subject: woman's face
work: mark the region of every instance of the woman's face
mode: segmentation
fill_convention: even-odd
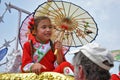
[[[43,19],[45,20],[41,20],[38,24],[36,33],[36,37],[38,41],[40,41],[45,42],[49,40],[52,34],[52,28],[53,30],[51,23],[48,19]]]

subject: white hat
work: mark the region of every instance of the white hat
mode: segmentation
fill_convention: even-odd
[[[82,47],[81,47],[79,51],[80,51],[87,57],[96,64],[102,68],[108,70],[110,70],[111,67],[107,65],[106,66],[103,62],[107,60],[109,63],[109,64],[113,64],[114,58],[113,60],[113,56],[112,56],[110,51],[109,51],[105,48],[101,47],[98,43],[89,43],[87,44]]]

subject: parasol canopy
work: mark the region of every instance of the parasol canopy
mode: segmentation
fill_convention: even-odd
[[[37,9],[35,11],[34,17],[43,16],[47,16],[51,19],[52,23],[54,26],[53,34],[51,38],[52,40],[53,41],[60,40],[64,46],[71,46],[75,47],[84,45],[84,44],[92,42],[96,37],[98,33],[98,30],[97,25],[93,18],[89,13],[79,6],[74,4],[70,2],[62,1],[51,1],[49,2],[44,2],[43,4],[39,5]]]

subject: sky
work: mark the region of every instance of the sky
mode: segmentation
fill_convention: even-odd
[[[80,6],[81,7],[89,13],[94,19],[97,24],[98,30],[98,34],[96,38],[93,42],[95,42],[99,43],[103,46],[107,48],[109,50],[120,50],[120,38],[119,34],[120,26],[119,28],[120,22],[119,23],[120,15],[119,17],[120,11],[120,0],[114,1],[116,0],[62,0],[65,1],[71,2],[73,3]],[[4,22],[0,22],[0,41],[0,47],[4,44],[4,40],[10,41],[14,39],[15,38],[17,38],[18,30],[20,27],[18,25],[19,14],[18,10],[11,8],[11,13],[8,11],[6,11],[5,15],[4,12],[5,12],[6,8],[5,3],[9,4],[9,3],[18,7],[25,10],[29,11],[30,13],[34,12],[34,11],[38,6],[46,1],[48,0],[45,0],[12,0],[0,0],[0,15],[1,17],[4,13],[3,21]],[[17,41],[15,39],[14,41],[10,43],[10,47],[8,47],[8,53],[12,53],[13,49],[16,49],[16,45]],[[118,66],[120,63],[116,61],[114,62],[115,66],[111,71],[111,73],[118,73]],[[25,19],[28,14],[22,13],[21,16],[21,22]],[[71,55],[67,54],[66,57],[70,62],[72,59],[73,55]],[[4,72],[5,71],[3,67],[6,65],[2,65],[4,66],[0,66],[0,68],[3,68],[0,72]],[[18,46],[18,50],[21,50],[21,47],[19,43]],[[4,58],[1,62],[0,60],[0,64],[1,64],[5,61]],[[74,48],[70,49],[73,50],[73,49]],[[75,49],[77,49],[76,47]]]

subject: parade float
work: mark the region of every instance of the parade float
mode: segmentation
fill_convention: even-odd
[[[10,59],[6,59],[6,61],[9,61],[8,66],[7,68],[8,72],[6,73],[0,73],[0,79],[7,80],[74,80],[74,76],[62,74],[54,72],[44,72],[39,75],[37,75],[34,73],[23,73],[19,72],[20,63],[21,57],[21,51],[19,50],[18,49],[19,42],[22,48],[25,41],[29,40],[28,34],[29,36],[29,22],[30,22],[32,18],[39,16],[49,16],[54,26],[53,34],[51,38],[51,39],[54,43],[56,40],[60,40],[62,43],[64,50],[65,56],[70,47],[79,47],[91,42],[95,39],[98,33],[98,30],[97,25],[93,18],[89,13],[79,6],[70,2],[62,1],[48,1],[39,5],[33,13],[32,11],[32,13],[26,10],[20,8],[9,3],[10,4],[5,3],[6,6],[8,11],[11,12],[10,8],[17,10],[19,13],[18,26],[18,30],[16,38],[15,37],[16,43],[16,49],[14,49],[11,55],[12,55],[12,58]],[[24,13],[29,15],[22,21],[22,25],[21,22],[21,13]],[[6,52],[2,50],[1,53],[3,53],[2,57],[4,57],[5,53]],[[55,50],[55,55],[57,51],[58,50]],[[13,63],[12,64],[10,67],[9,64]],[[4,49],[7,50],[7,48]],[[4,46],[6,46],[5,44]],[[61,36],[58,36],[59,35]]]

